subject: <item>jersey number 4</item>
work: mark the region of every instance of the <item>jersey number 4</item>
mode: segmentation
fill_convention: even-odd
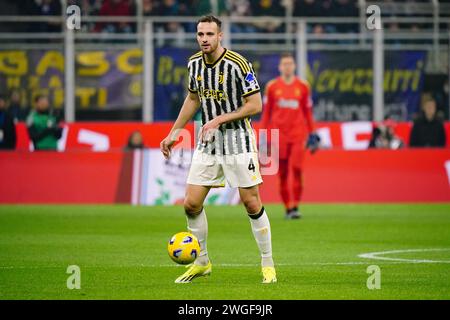
[[[250,159],[249,165],[248,166],[248,170],[253,171],[255,174],[255,170],[256,168],[254,164],[253,159]]]

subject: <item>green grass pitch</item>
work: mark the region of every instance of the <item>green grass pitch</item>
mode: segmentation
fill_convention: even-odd
[[[171,235],[187,227],[182,207],[82,206],[0,206],[0,299],[450,299],[450,204],[309,204],[302,207],[304,219],[296,221],[283,220],[283,208],[278,205],[266,205],[271,220],[274,258],[277,265],[278,284],[261,285],[258,249],[252,235],[248,219],[242,206],[206,207],[209,221],[208,249],[213,265],[212,276],[196,279],[192,284],[174,284],[174,279],[185,270],[171,261],[166,252],[167,242]],[[69,276],[66,272],[68,265],[78,265],[81,271],[81,289],[67,290],[66,281]],[[369,265],[379,265],[381,272],[381,289],[367,289],[367,280],[370,275],[366,272]],[[395,260],[380,260],[361,258],[361,253],[403,250],[395,253],[386,253],[379,255]],[[411,249],[427,249],[420,251],[402,251]]]

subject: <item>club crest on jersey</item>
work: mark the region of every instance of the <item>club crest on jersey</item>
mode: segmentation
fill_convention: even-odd
[[[224,80],[224,76],[223,73],[220,73],[219,76],[219,83],[222,84],[223,84]]]

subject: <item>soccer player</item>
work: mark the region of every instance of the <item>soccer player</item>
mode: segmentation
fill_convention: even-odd
[[[201,250],[199,256],[186,272],[176,279],[175,283],[186,283],[197,277],[211,274],[211,265],[207,250],[207,239],[208,227],[206,214],[203,205],[205,198],[212,187],[224,186],[226,180],[231,187],[238,187],[240,197],[247,211],[252,230],[260,252],[263,278],[263,283],[272,283],[277,281],[272,255],[271,230],[268,216],[261,202],[258,186],[262,181],[259,167],[256,141],[250,121],[250,117],[261,112],[262,104],[260,89],[251,63],[238,53],[228,50],[221,45],[223,34],[221,30],[221,20],[208,14],[197,21],[197,39],[201,51],[190,57],[188,64],[189,82],[188,87],[189,91],[178,116],[169,134],[161,143],[161,150],[166,159],[170,157],[171,150],[177,137],[177,132],[183,128],[201,105],[202,127],[199,134],[199,142],[194,153],[188,177],[184,207],[187,218],[188,229],[198,238]]]
[[[317,150],[320,139],[314,132],[314,125],[312,111],[312,102],[309,85],[304,81],[295,76],[296,63],[291,53],[281,54],[279,65],[280,76],[268,82],[265,92],[264,101],[264,107],[261,122],[261,128],[272,129],[279,129],[279,180],[281,197],[286,209],[286,219],[297,219],[301,217],[298,207],[303,189],[302,176],[304,155],[308,147],[313,153]],[[291,189],[288,183],[289,171],[293,174]]]

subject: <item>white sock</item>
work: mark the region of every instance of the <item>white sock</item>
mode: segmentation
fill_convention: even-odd
[[[201,213],[195,216],[187,215],[187,219],[188,229],[191,233],[195,235],[199,241],[200,245],[200,252],[197,258],[194,263],[198,265],[207,265],[209,261],[207,250],[207,246],[206,241],[207,243],[208,226],[206,214],[204,209],[202,209]]]
[[[274,265],[272,257],[271,232],[270,223],[267,215],[263,207],[263,212],[261,216],[256,219],[252,218],[250,214],[249,217],[254,237],[257,243],[261,256],[261,263],[262,267],[273,267]],[[256,216],[260,214],[256,214]]]

